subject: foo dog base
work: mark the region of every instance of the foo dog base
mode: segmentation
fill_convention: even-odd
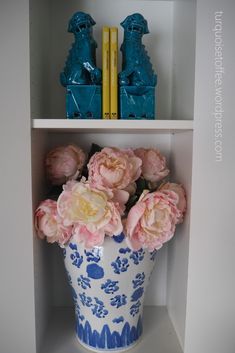
[[[68,119],[101,119],[101,86],[95,85],[67,85],[66,102],[66,113]]]
[[[102,246],[97,246],[90,249],[85,249],[82,244],[77,244],[72,238],[68,245],[63,249],[65,266],[68,275],[68,279],[71,286],[73,298],[75,306],[76,326],[76,331],[77,337],[81,344],[93,351],[124,351],[130,348],[139,341],[143,331],[142,322],[144,297],[154,265],[155,254],[143,249],[136,251],[130,249],[123,234],[116,237],[106,237]]]
[[[121,86],[119,95],[120,97],[120,119],[142,119],[155,120],[155,87],[149,86]]]

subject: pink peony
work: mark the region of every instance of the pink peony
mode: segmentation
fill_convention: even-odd
[[[69,145],[67,146],[57,147],[52,150],[47,154],[45,163],[47,176],[50,181],[53,185],[61,185],[70,179],[76,179],[79,175],[84,165],[85,161],[85,154],[81,149],[74,145]]]
[[[90,182],[98,187],[101,186],[111,189],[124,189],[126,188],[140,177],[141,173],[141,160],[137,157],[135,155],[131,149],[127,149],[109,148],[107,147],[102,149],[102,151],[95,153],[91,158],[88,164],[88,170],[89,174],[88,179]]]
[[[179,219],[178,223],[182,223],[184,218],[184,215],[186,211],[187,205],[186,198],[186,194],[184,189],[182,186],[182,185],[174,183],[168,183],[170,182],[163,184],[159,187],[159,191],[163,192],[167,191],[171,191],[175,192],[178,196],[178,201],[176,205],[180,212],[181,212],[181,216]]]
[[[58,213],[66,225],[74,225],[74,236],[78,242],[84,242],[86,247],[91,247],[97,245],[102,245],[105,235],[111,236],[120,234],[123,229],[121,221],[121,217],[118,209],[114,203],[110,199],[112,193],[99,190],[87,183],[83,182],[70,182],[64,186],[64,190],[59,197],[57,204]]]
[[[159,151],[155,149],[151,149],[139,148],[134,151],[135,155],[139,157],[142,161],[142,174],[143,176],[146,180],[154,183],[162,179],[168,175],[169,171],[166,167],[166,159]]]
[[[62,220],[59,216],[57,212],[57,205],[56,201],[51,200],[47,199],[40,204],[35,213],[35,226],[38,236],[42,239],[47,238],[47,242],[51,243],[58,242],[61,246],[68,242],[72,234],[72,226],[67,227],[63,224]]]
[[[126,231],[131,247],[136,250],[143,248],[148,248],[150,252],[156,249],[160,249],[162,245],[173,237],[175,231],[175,227],[181,214],[176,205],[178,201],[178,197],[176,193],[172,191],[169,191],[165,193],[157,191],[152,193],[145,192],[141,196],[137,204],[132,207],[128,215],[126,223]]]

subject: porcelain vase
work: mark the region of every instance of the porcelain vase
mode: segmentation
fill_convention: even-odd
[[[63,250],[65,266],[68,275],[68,279],[72,289],[72,293],[75,306],[76,326],[76,334],[80,344],[93,351],[124,351],[130,348],[138,342],[143,332],[143,328],[142,324],[144,295],[154,266],[154,260],[156,252],[151,253],[147,250],[141,249],[137,251],[131,250],[127,245],[125,237],[122,233],[121,235],[114,237],[106,237],[103,245],[88,249],[72,240]]]

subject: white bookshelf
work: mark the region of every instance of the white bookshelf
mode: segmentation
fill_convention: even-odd
[[[73,319],[71,315],[71,300],[64,273],[62,260],[56,247],[51,247],[38,240],[34,234],[33,213],[39,201],[45,197],[46,187],[43,165],[45,154],[51,148],[61,144],[76,143],[87,151],[91,143],[124,147],[157,147],[165,154],[172,173],[171,179],[182,183],[187,190],[188,210],[184,224],[179,226],[175,238],[159,252],[145,302],[147,309],[145,332],[142,343],[130,352],[163,353],[233,353],[235,345],[233,330],[235,326],[234,285],[234,228],[229,223],[233,217],[234,161],[233,155],[234,145],[234,70],[234,21],[235,3],[231,0],[118,0],[78,0],[66,1],[46,0],[2,0],[0,6],[1,59],[0,72],[1,102],[0,106],[1,130],[2,171],[1,176],[2,194],[1,227],[3,236],[0,260],[1,279],[0,352],[7,353],[86,353],[76,343],[73,331]],[[75,11],[84,11],[92,14],[97,23],[94,29],[94,36],[99,45],[97,53],[97,64],[101,65],[101,25],[115,25],[119,27],[119,45],[122,40],[122,31],[119,24],[127,15],[140,11],[149,22],[150,35],[144,37],[144,42],[158,76],[158,84],[156,92],[156,121],[140,121],[65,120],[65,89],[59,84],[59,76],[73,39],[66,31],[68,20]],[[219,10],[223,11],[224,64],[226,71],[223,82],[224,114],[223,147],[224,159],[222,164],[216,164],[214,157],[214,83],[213,68],[214,58],[214,13]]]

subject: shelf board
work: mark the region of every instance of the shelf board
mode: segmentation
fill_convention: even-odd
[[[144,332],[141,341],[133,348],[128,350],[128,353],[151,353],[155,352],[160,353],[183,353],[182,349],[180,345],[167,311],[166,307],[160,307],[146,306],[144,312]],[[40,353],[86,353],[90,352],[79,344],[76,337],[74,328],[73,309],[71,308],[55,308],[46,334],[45,340]]]
[[[32,119],[32,129],[39,129],[51,131],[59,131],[64,132],[68,131],[81,132],[98,132],[135,133],[172,133],[186,131],[193,131],[193,121],[189,120],[89,120],[61,119]]]

